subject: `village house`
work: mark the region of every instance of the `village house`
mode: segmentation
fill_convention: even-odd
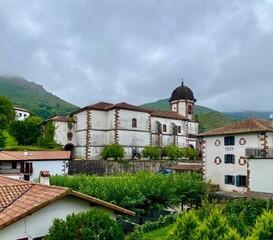
[[[98,207],[108,213],[111,218],[115,220],[117,214],[120,214],[132,216],[136,214],[131,211],[101,200],[72,190],[68,188],[52,186],[4,177],[0,175],[0,238],[7,240],[42,240],[47,233],[55,218],[60,218],[64,219],[68,214],[77,213],[88,210],[95,207]],[[41,178],[47,178],[49,173],[46,171],[41,173]]]
[[[58,174],[60,175],[64,175],[68,173],[68,161],[71,160],[71,151],[0,151],[0,175],[6,176],[18,179],[22,179],[32,181],[38,177],[41,170],[46,170],[50,171],[54,175]]]
[[[72,113],[69,118],[65,118],[56,116],[48,120],[53,121],[56,127],[55,136],[55,140],[64,146],[65,149],[73,151],[76,158],[88,160],[99,159],[103,146],[118,142],[124,149],[127,157],[131,157],[132,152],[140,153],[145,146],[154,146],[163,147],[167,145],[174,144],[180,147],[186,147],[197,148],[197,143],[196,136],[198,133],[198,123],[195,119],[194,111],[196,100],[191,89],[186,86],[182,82],[181,86],[177,87],[172,93],[170,100],[170,110],[168,111],[146,109],[146,108],[135,106],[124,102],[116,104],[101,102],[87,106]]]
[[[23,108],[15,107],[14,106],[15,116],[15,120],[23,121],[24,120],[30,116],[30,112],[27,110]]]
[[[268,191],[269,182],[265,182],[270,178],[265,164],[271,163],[267,158],[272,158],[273,136],[273,132],[272,121],[251,118],[242,121],[236,122],[227,126],[199,134],[200,139],[202,140],[203,158],[203,169],[204,179],[211,182],[212,184],[219,185],[220,190],[228,192],[236,192],[247,193],[250,191],[258,191],[258,184],[265,184],[265,186],[262,190]],[[261,166],[264,167],[262,172]]]

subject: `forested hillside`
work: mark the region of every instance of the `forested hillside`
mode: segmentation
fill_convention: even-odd
[[[42,86],[26,80],[20,77],[6,77],[0,76],[0,96],[8,97],[14,106],[28,109],[30,112],[45,119],[51,116],[56,114],[61,115],[66,115],[79,108],[71,104],[48,92]]]
[[[237,120],[224,116],[223,114],[209,108],[197,105],[195,105],[195,115],[197,115],[197,119],[199,123],[199,131],[202,132],[208,131],[217,128],[225,126]],[[158,100],[158,101],[141,105],[143,107],[151,109],[168,110],[170,109],[169,99],[168,98],[166,99]]]

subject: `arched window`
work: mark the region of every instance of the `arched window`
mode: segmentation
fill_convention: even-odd
[[[181,126],[178,126],[177,128],[177,132],[180,133],[181,133]]]
[[[188,107],[188,114],[192,114],[192,106],[190,104]]]
[[[167,132],[167,128],[165,124],[163,126],[163,132]]]
[[[137,121],[134,117],[132,120],[132,127],[135,128],[137,127]]]

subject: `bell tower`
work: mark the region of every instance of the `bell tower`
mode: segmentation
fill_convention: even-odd
[[[195,120],[194,109],[195,111],[195,104],[196,100],[193,93],[191,89],[184,85],[183,78],[182,81],[181,86],[177,87],[172,93],[170,100],[169,99],[170,105],[170,110],[174,112],[176,112],[185,117],[186,119],[191,120]]]

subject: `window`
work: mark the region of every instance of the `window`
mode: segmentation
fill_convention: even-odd
[[[132,120],[132,127],[135,128],[137,127],[137,121],[134,117]]]
[[[177,131],[179,133],[181,133],[181,126],[178,126]]]
[[[188,107],[188,114],[192,114],[192,106],[190,104]]]
[[[234,185],[235,183],[235,177],[231,175],[225,175],[225,184],[229,184]]]
[[[224,156],[225,162],[225,163],[230,164],[235,164],[235,155],[233,154],[227,154]]]
[[[236,186],[241,187],[247,187],[247,177],[244,175],[239,175],[237,176],[236,177]]]
[[[17,162],[12,162],[12,169],[17,169]]]
[[[163,126],[163,132],[166,132],[167,130],[167,128],[165,124]]]
[[[231,146],[229,145],[234,145],[235,141],[235,137],[233,136],[227,136],[225,137],[224,138],[224,143],[227,147],[227,145]]]

